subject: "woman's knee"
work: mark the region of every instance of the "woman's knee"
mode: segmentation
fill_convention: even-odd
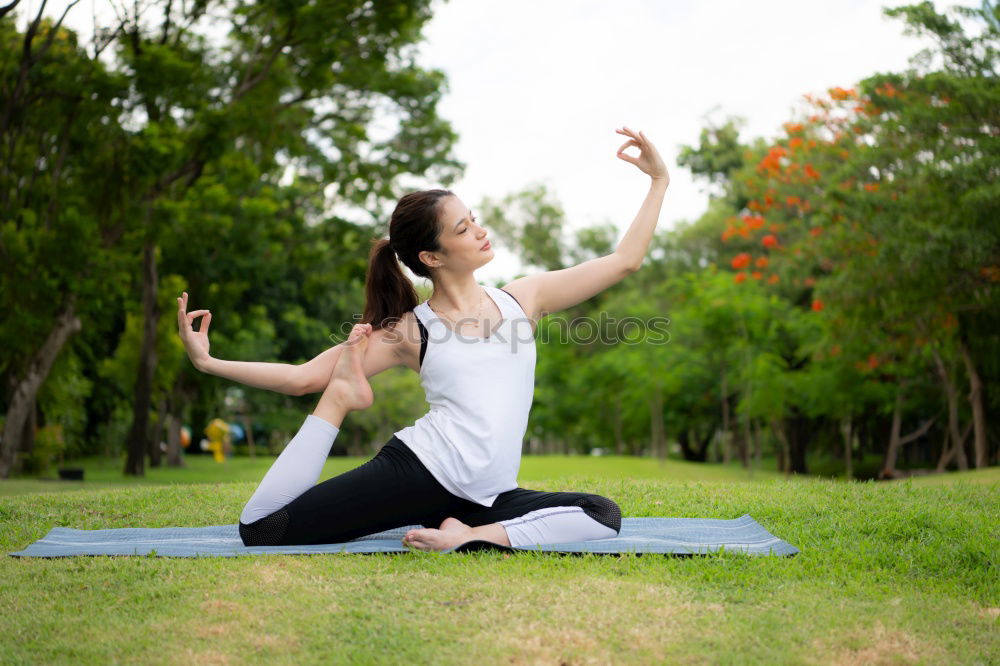
[[[574,505],[579,506],[583,509],[584,513],[601,524],[619,533],[621,528],[621,511],[619,505],[612,500],[603,496],[595,494],[586,494],[575,502]]]
[[[288,530],[289,520],[289,512],[284,509],[280,509],[249,524],[244,524],[241,519],[239,523],[239,534],[244,545],[248,547],[257,546],[270,546],[283,545]]]

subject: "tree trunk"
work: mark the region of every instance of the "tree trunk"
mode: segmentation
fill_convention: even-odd
[[[741,463],[744,469],[749,468],[750,462],[750,448],[752,445],[752,438],[750,430],[749,417],[742,417],[742,437],[739,443],[739,452]]]
[[[900,441],[904,384],[901,382],[897,387],[890,437],[882,469],[880,473],[880,478],[894,478],[896,461],[900,445]]]
[[[182,421],[180,417],[173,414],[172,410],[168,410],[166,417],[167,441],[167,467],[180,468],[186,467],[182,454],[181,437],[181,433]]]
[[[362,433],[360,429],[353,429],[350,439],[349,451],[348,452],[350,456],[364,456],[364,450],[362,438]]]
[[[156,348],[156,326],[158,318],[157,291],[157,273],[155,255],[156,245],[149,239],[143,247],[143,336],[140,350],[138,371],[135,385],[133,403],[133,419],[127,438],[127,457],[124,471],[124,475],[144,476],[144,454],[147,449],[150,435],[149,416],[153,378],[157,361]]]
[[[964,456],[964,443],[972,427],[971,421],[964,432],[960,435],[957,445],[953,441],[949,446],[949,440],[951,440],[951,433],[947,430],[941,456],[938,463],[937,472],[943,472],[955,456]],[[963,468],[961,468],[961,457],[960,460],[960,469],[969,469],[967,465]]]
[[[54,362],[70,337],[81,329],[81,322],[75,313],[75,295],[70,293],[60,313],[56,317],[52,329],[44,342],[29,363],[26,371],[22,377],[11,376],[9,386],[9,399],[0,447],[0,478],[8,478],[14,464],[16,453],[21,448],[25,423],[34,404],[39,388],[48,376]]]
[[[251,421],[247,413],[244,411],[241,415],[248,447],[248,454],[251,459],[255,458],[255,443],[251,425]],[[389,438],[386,436],[380,436],[379,439],[380,444]]]
[[[941,460],[949,461],[957,454],[959,469],[968,470],[968,463],[964,448],[964,438],[960,433],[957,390],[952,380],[951,375],[937,350],[932,349],[939,375],[945,388],[948,406],[948,428],[954,451],[946,449]]]
[[[38,414],[37,401],[37,396],[34,396],[28,409],[27,416],[24,420],[24,425],[21,440],[21,447],[15,460],[12,472],[15,474],[23,473],[25,460],[28,460],[35,446],[36,435],[38,428],[37,418]]]
[[[810,420],[798,415],[790,419],[791,431],[791,436],[789,440],[790,447],[790,471],[794,473],[803,474],[808,474],[807,463],[806,457],[809,441],[809,433],[811,424]]]
[[[899,476],[895,468],[898,455],[901,450],[905,453],[906,449],[903,448],[906,444],[923,436],[930,428],[937,418],[928,419],[916,430],[904,437],[901,436],[902,414],[902,409],[905,387],[908,382],[900,382],[897,389],[890,438],[882,468],[878,475],[880,479],[891,479]]]
[[[695,462],[704,462],[707,460],[710,447],[713,441],[719,423],[714,421],[708,429],[706,434],[703,438],[695,428],[683,429],[679,431],[677,437],[681,450],[683,456],[685,460]]]
[[[777,448],[778,456],[778,468],[780,472],[787,474],[789,470],[789,443],[784,428],[783,422],[779,420],[773,420],[771,423],[771,429],[779,445]]]
[[[150,461],[150,468],[161,467],[162,463],[162,458],[160,444],[164,438],[164,434],[166,430],[167,406],[167,402],[165,397],[161,397],[157,409],[157,420],[153,427],[153,433],[150,439],[150,447],[148,452]]]
[[[654,389],[649,400],[651,423],[651,439],[652,455],[655,457],[665,458],[665,438],[661,390],[658,384],[654,384]]]
[[[969,379],[970,390],[968,398],[972,409],[973,417],[974,464],[976,468],[987,467],[987,430],[982,395],[982,383],[981,379],[965,341],[960,337],[959,344]]]
[[[616,392],[613,414],[613,423],[615,446],[615,455],[623,455],[625,446],[622,435],[623,430],[621,400],[621,392]]]
[[[844,448],[845,471],[846,479],[851,481],[854,478],[852,449],[853,437],[852,418],[848,417],[841,420],[840,427]]]
[[[754,465],[755,469],[760,469],[762,454],[762,436],[759,421],[755,420],[753,422],[754,444]]]
[[[724,365],[721,374],[722,427],[724,435],[722,442],[723,451],[722,460],[723,464],[728,465],[731,459],[731,454],[730,443],[731,439],[730,428],[730,416],[728,399],[727,376]]]

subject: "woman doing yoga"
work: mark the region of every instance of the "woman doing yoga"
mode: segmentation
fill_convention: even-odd
[[[561,270],[524,276],[500,288],[478,285],[472,273],[494,257],[486,231],[460,199],[447,189],[413,192],[400,199],[391,217],[388,238],[376,240],[371,250],[362,323],[354,326],[347,340],[301,365],[223,361],[210,356],[207,334],[212,314],[205,309],[187,313],[187,293],[178,299],[179,330],[192,363],[202,371],[250,385],[297,395],[323,391],[316,407],[273,464],[239,515],[239,533],[246,546],[337,543],[405,525],[423,525],[406,533],[402,543],[417,550],[446,550],[475,540],[513,547],[608,538],[620,532],[621,511],[614,501],[591,493],[534,491],[518,487],[517,474],[533,394],[536,353],[534,335],[540,317],[573,306],[605,290],[639,268],[652,237],[670,177],[656,149],[642,133],[625,128],[615,131],[629,137],[616,154],[651,177],[650,189],[634,221],[613,253]],[[346,414],[371,406],[374,396],[366,378],[400,364],[418,372],[431,410],[412,425],[397,431],[372,459],[350,471],[316,484]],[[400,269],[399,262],[433,283],[432,297],[419,304],[413,285]],[[638,158],[623,152],[632,145],[640,150]],[[198,333],[191,328],[195,318],[204,317]]]

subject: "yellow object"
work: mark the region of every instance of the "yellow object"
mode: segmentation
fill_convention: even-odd
[[[225,450],[230,446],[230,426],[223,420],[219,418],[214,418],[206,427],[204,431],[209,441],[209,450],[211,450],[215,461],[219,463],[225,463]]]

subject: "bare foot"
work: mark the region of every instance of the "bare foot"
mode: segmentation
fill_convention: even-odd
[[[471,527],[455,518],[449,516],[441,524],[439,529],[427,528],[411,530],[407,532],[402,541],[404,545],[423,551],[440,551],[455,547],[474,539]]]
[[[373,404],[374,398],[372,390],[363,369],[363,361],[372,329],[371,324],[359,324],[354,327],[334,368],[327,391],[333,395],[341,406],[349,410],[364,410]]]

